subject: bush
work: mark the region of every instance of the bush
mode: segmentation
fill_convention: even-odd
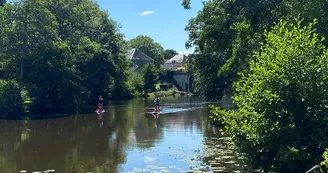
[[[143,76],[140,74],[136,72],[131,71],[129,74],[127,82],[128,89],[132,95],[136,96],[140,95],[143,91],[144,82],[143,80]]]
[[[143,78],[144,84],[143,88],[146,93],[154,91],[156,91],[155,84],[156,84],[158,80],[158,76],[159,76],[157,72],[156,71],[155,67],[151,65],[147,65],[143,68],[142,73],[143,71]]]
[[[8,81],[0,80],[0,116],[3,116],[7,118],[13,118],[13,119],[22,117],[23,115],[23,103],[20,92],[17,82],[16,82],[12,80]]]
[[[325,167],[327,170],[328,166],[328,150],[326,147],[326,149],[322,156],[324,160],[324,161],[321,162],[321,165]]]
[[[275,26],[271,32],[265,34],[266,38],[266,42],[250,62],[250,72],[240,74],[240,80],[234,84],[234,102],[237,106],[237,110],[223,111],[217,108],[211,110],[218,116],[225,114],[222,118],[226,129],[236,143],[237,148],[245,157],[249,164],[255,168],[263,168],[265,172],[272,170],[276,172],[304,172],[309,169],[314,165],[320,162],[325,148],[328,144],[327,126],[328,100],[328,55],[317,34],[313,33],[313,22],[307,26],[301,27],[301,21],[294,25],[288,25],[284,22],[281,22]]]

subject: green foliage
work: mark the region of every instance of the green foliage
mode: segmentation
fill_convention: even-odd
[[[102,94],[106,99],[113,98],[119,98],[129,95],[126,84],[128,64],[124,54],[125,42],[122,35],[118,31],[115,22],[110,19],[108,13],[100,9],[96,3],[90,0],[83,0],[79,1],[71,0],[51,0],[47,1],[33,0],[27,0],[25,1],[17,1],[0,8],[0,32],[1,36],[0,47],[2,47],[0,54],[0,58],[4,58],[11,68],[6,71],[8,77],[18,80],[23,83],[33,101],[32,109],[39,112],[46,111],[62,112],[71,111],[77,109],[80,105],[88,103],[95,104],[99,95]]]
[[[191,9],[190,3],[191,4],[190,0],[183,0],[181,5],[186,9]]]
[[[326,147],[325,151],[322,156],[324,160],[322,163],[321,161],[321,165],[325,165],[323,166],[328,167],[328,150]]]
[[[188,57],[188,61],[184,64],[185,70],[185,72],[189,75],[194,75],[195,63],[195,59],[196,55],[194,54],[189,54]]]
[[[18,83],[12,80],[8,81],[0,80],[0,116],[4,116],[4,117],[12,119],[19,118],[23,116],[23,103],[20,92],[18,88]]]
[[[0,0],[0,7],[4,6],[4,5],[6,2],[6,0]]]
[[[231,135],[239,150],[246,158],[253,167],[258,167],[263,168],[266,172],[270,170],[278,172],[304,172],[320,161],[325,148],[328,144],[327,127],[328,97],[327,89],[328,79],[328,55],[325,48],[322,44],[323,39],[319,40],[318,35],[313,32],[313,23],[306,26],[302,27],[300,22],[294,25],[283,22],[279,22],[271,31],[265,34],[266,38],[265,43],[250,62],[250,71],[241,73],[240,78],[234,85],[234,102],[237,106],[237,110],[223,111],[218,108],[212,110],[215,114],[217,118],[221,119],[226,125],[227,132]]]
[[[156,94],[162,97],[165,96],[165,97],[168,96],[175,96],[177,92],[178,93],[179,93],[177,88],[173,87],[167,90],[164,90],[156,91]],[[151,97],[153,97],[152,95]]]
[[[128,47],[136,48],[140,49],[140,50],[154,60],[155,67],[159,69],[160,65],[162,65],[164,62],[164,50],[162,46],[151,38],[147,36],[140,35],[133,39],[129,41],[128,45],[130,46]]]
[[[146,93],[150,92],[155,91],[155,84],[157,83],[158,79],[158,75],[154,66],[150,65],[146,65],[143,70],[144,89],[144,90]]]
[[[164,52],[164,59],[169,59],[173,57],[178,54],[175,50],[171,49],[166,49]]]
[[[324,161],[321,162],[321,165],[325,167],[327,171],[328,165],[328,150],[326,147],[325,151],[322,156],[324,160]]]
[[[212,0],[204,3],[204,7],[195,18],[191,18],[185,30],[189,33],[189,39],[186,45],[188,47],[194,47],[197,54],[195,61],[195,70],[197,79],[201,84],[199,90],[201,94],[210,100],[218,100],[225,94],[229,94],[232,87],[232,83],[238,79],[238,73],[249,70],[249,57],[253,51],[260,47],[259,42],[263,41],[263,31],[271,29],[274,23],[281,19],[292,22],[296,17],[304,18],[305,23],[309,22],[316,18],[318,19],[317,32],[321,35],[327,37],[328,35],[327,29],[328,25],[328,8],[326,0],[309,1],[301,0],[268,1],[264,0],[254,1],[247,0],[241,1],[233,1]],[[185,0],[183,4],[189,6],[191,1]],[[327,44],[327,40],[323,43]]]
[[[185,64],[184,66],[185,68],[185,72],[193,78],[193,85],[192,90],[191,92],[195,93],[199,93],[199,88],[200,88],[202,84],[199,82],[200,76],[199,78],[199,74],[195,68],[195,59],[197,55],[195,54],[189,54],[188,56],[188,60]]]
[[[129,74],[127,82],[127,85],[130,91],[130,93],[133,93],[131,94],[136,96],[140,95],[143,91],[144,85],[144,81],[142,80],[144,80],[142,75],[136,72],[132,71]]]

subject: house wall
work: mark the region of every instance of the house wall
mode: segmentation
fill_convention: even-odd
[[[164,63],[164,70],[173,70],[173,71],[177,69],[178,68],[183,66],[183,63],[181,62],[177,62],[175,63],[171,64],[173,63]]]
[[[189,92],[192,85],[190,78],[190,76],[183,72],[176,72],[173,74],[173,78],[177,83],[183,90],[184,91]]]

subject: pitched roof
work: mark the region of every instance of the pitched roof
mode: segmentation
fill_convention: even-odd
[[[128,59],[132,59],[135,49],[131,49],[127,50],[127,52],[125,54],[127,58]]]
[[[187,56],[183,54],[180,54],[176,55],[164,63],[172,63],[174,61],[177,63],[181,63],[186,61],[187,60]]]
[[[131,60],[133,59],[148,60],[152,61],[154,60],[140,50],[136,48],[131,48],[133,49],[129,49],[126,53],[126,57]]]

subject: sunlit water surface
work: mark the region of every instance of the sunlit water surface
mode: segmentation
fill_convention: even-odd
[[[209,113],[208,103],[196,97],[169,97],[161,99],[160,113],[157,119],[152,115],[152,107],[144,109],[153,103],[151,99],[136,99],[119,102],[112,102],[105,108],[106,112],[101,116],[95,115],[93,107],[86,107],[82,114],[67,116],[62,118],[41,120],[8,121],[0,120],[0,172],[9,173],[24,170],[31,172],[35,171],[54,170],[61,173],[88,172],[186,172],[196,166],[205,165],[210,159],[203,159],[205,142],[208,143],[208,139],[216,139],[222,137],[219,131],[219,127],[213,126],[208,117]],[[220,104],[227,107],[231,106],[229,102]],[[206,167],[207,171],[211,171],[212,167]],[[210,145],[217,145],[216,142]]]

